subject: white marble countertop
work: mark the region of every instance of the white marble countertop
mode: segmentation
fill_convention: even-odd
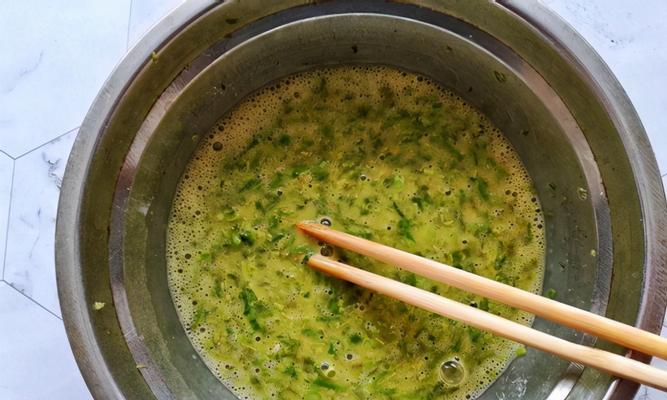
[[[0,372],[0,399],[9,400],[68,399],[87,399],[91,397],[74,361],[64,330],[57,296],[53,256],[55,220],[60,184],[69,152],[87,108],[113,67],[146,30],[171,9],[179,4],[180,0],[24,0],[19,2],[5,2],[0,9],[0,54],[4,55],[0,67]],[[651,140],[665,181],[667,173],[667,47],[667,3],[663,0],[644,0],[640,6],[626,0],[542,0],[577,29],[605,59],[628,93],[638,111]],[[636,399],[667,400],[667,394],[642,387]],[[666,361],[654,361],[657,366],[667,369]]]

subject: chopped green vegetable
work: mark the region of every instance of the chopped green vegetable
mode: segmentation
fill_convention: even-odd
[[[341,314],[341,310],[340,308],[338,299],[334,297],[333,297],[329,300],[328,305],[328,309],[332,314],[337,315]]]
[[[518,357],[522,357],[526,355],[527,354],[527,350],[525,346],[521,345],[518,346],[515,351],[515,355]]]
[[[304,165],[297,165],[292,168],[290,174],[292,178],[295,178],[301,175],[307,171],[308,171],[308,167]]]
[[[478,176],[475,180],[476,186],[479,193],[481,199],[485,201],[489,201],[490,197],[488,186],[488,183],[483,179],[479,177]]]
[[[243,315],[245,315],[248,321],[254,330],[257,331],[261,330],[262,328],[258,320],[260,316],[267,315],[268,311],[266,307],[263,303],[259,301],[252,289],[246,287],[241,290],[240,296],[244,306]]]
[[[580,200],[586,200],[588,197],[588,191],[584,188],[581,187],[577,188],[577,194]]]
[[[412,202],[416,204],[420,211],[423,211],[427,205],[432,205],[433,201],[428,191],[428,187],[425,185],[421,185],[417,193],[411,199]]]
[[[318,181],[322,181],[326,180],[329,176],[329,174],[328,165],[326,161],[323,161],[311,169],[311,173],[313,177],[314,178]]]
[[[506,265],[507,261],[507,255],[503,254],[497,257],[494,263],[494,268],[497,270],[501,270]]]
[[[298,375],[295,367],[293,366],[295,365],[291,365],[287,367],[286,367],[283,372],[287,375],[294,379],[297,378]]]
[[[412,225],[410,221],[409,220],[405,218],[401,218],[399,221],[398,226],[399,230],[399,234],[410,241],[414,242],[415,240],[411,232]]]
[[[325,388],[333,390],[339,392],[344,390],[345,388],[329,379],[321,377],[318,377],[312,382],[316,385]]]
[[[357,344],[362,342],[363,340],[362,336],[360,334],[356,333],[355,333],[350,336],[350,342],[354,344]]]
[[[244,182],[244,184],[240,187],[239,191],[242,192],[252,189],[260,185],[261,183],[260,179],[255,178],[251,178]]]
[[[417,276],[413,273],[407,273],[401,280],[402,282],[412,286],[416,286],[417,284]]]
[[[405,215],[401,210],[400,208],[394,200],[392,203],[392,206],[397,213],[402,219],[403,217],[404,219]]]
[[[279,145],[283,146],[287,146],[291,144],[291,139],[289,135],[285,134],[284,134],[279,137],[278,141],[277,141]]]
[[[481,330],[471,327],[468,328],[468,333],[471,341],[474,343],[478,342],[482,337],[483,336],[483,332]]]
[[[216,278],[214,281],[213,291],[213,295],[217,298],[222,298],[223,291],[222,287],[222,283],[220,279]]]
[[[284,176],[282,172],[277,172],[272,180],[269,185],[269,188],[274,189],[278,188],[279,187],[283,184]]]
[[[523,243],[526,244],[530,244],[533,240],[532,225],[531,223],[527,223],[526,226],[526,232],[523,238]]]
[[[201,305],[196,308],[192,323],[190,324],[191,329],[195,329],[201,326],[206,320],[211,313],[211,311],[206,309],[202,306]]]
[[[461,269],[463,268],[462,262],[464,255],[462,251],[457,251],[451,252],[452,262],[452,266],[456,268]]]
[[[335,356],[337,354],[337,350],[332,342],[331,344],[330,342],[327,353]]]

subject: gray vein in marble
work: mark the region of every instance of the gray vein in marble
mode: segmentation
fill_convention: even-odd
[[[7,255],[9,235],[10,231],[10,225],[12,198],[14,184],[15,164],[15,160],[12,159],[12,169],[9,187],[9,200],[7,206],[7,219],[4,243],[1,245],[4,246],[4,250],[2,264],[2,270],[0,276],[0,281],[4,281],[5,269]],[[3,154],[8,155],[3,152]]]
[[[48,144],[57,142],[67,135],[79,129],[80,125],[72,129],[70,129],[65,132],[60,134],[55,137],[37,145],[34,147],[15,157],[13,157],[3,151],[3,153],[8,155],[11,159],[17,160]]]
[[[34,259],[34,251],[41,237],[41,234],[38,234],[34,240],[32,245],[29,251],[29,260],[33,261]],[[39,219],[41,215],[41,209],[39,209],[37,214]],[[28,270],[26,270],[26,278],[28,274]]]
[[[47,157],[46,153],[42,152],[42,160],[48,164],[48,175],[55,183],[59,191],[62,185],[62,177],[58,176],[55,172],[60,164],[61,159],[59,158],[53,161]],[[41,214],[41,209],[39,211]]]
[[[19,216],[19,220],[27,226],[32,229],[36,228],[35,227],[24,215],[20,215],[22,216]],[[38,215],[39,217],[39,214]]]
[[[39,303],[12,285],[8,282],[3,280],[0,280],[0,284],[4,284],[21,295],[47,312],[58,319],[62,321],[62,318],[48,309],[43,306]]]
[[[131,27],[132,15],[132,11],[134,0],[130,0],[130,3],[128,15],[128,19],[126,37],[126,50],[129,50],[130,44],[130,35]]]
[[[16,76],[11,78],[8,80],[9,84],[2,88],[1,92],[4,94],[12,92],[18,85],[23,78],[33,72],[41,65],[45,51],[41,50],[39,54],[38,59],[31,65],[20,70]]]
[[[14,278],[18,277],[25,278],[22,280],[26,283],[7,282],[11,287],[25,295],[27,297],[32,299],[36,302],[38,301],[33,298],[33,287],[31,279],[31,275],[29,270],[25,268],[25,270],[14,273]],[[32,260],[32,253],[30,257],[31,262]]]
[[[595,4],[588,4],[585,2],[570,2],[566,2],[566,7],[572,14],[579,15],[580,21],[589,26],[612,44],[612,46],[622,47],[633,42],[635,37],[632,34],[620,35],[620,31],[611,27],[611,30],[608,22],[604,22],[598,17],[601,13]],[[633,16],[632,12],[626,12],[624,16],[628,20],[632,20]]]

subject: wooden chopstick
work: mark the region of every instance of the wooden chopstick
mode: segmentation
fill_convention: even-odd
[[[418,288],[335,261],[327,257],[318,254],[309,258],[308,266],[331,275],[431,312],[447,317],[512,340],[556,355],[562,358],[601,370],[615,376],[632,380],[667,392],[667,372],[619,355],[593,348],[569,342],[534,329],[467,305],[462,304]]]
[[[383,262],[397,266],[414,273],[505,304],[531,313],[541,317],[641,352],[667,359],[667,339],[631,326],[508,285],[394,248],[341,232],[314,222],[302,222],[296,225],[306,233],[324,242],[365,255]]]

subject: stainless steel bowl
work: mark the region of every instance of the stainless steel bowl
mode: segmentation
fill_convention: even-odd
[[[430,76],[466,99],[493,120],[515,145],[536,185],[546,218],[547,242],[545,287],[555,288],[565,302],[658,333],[666,304],[667,216],[661,180],[643,128],[622,89],[598,56],[566,25],[536,2],[514,1],[497,2],[440,0],[388,1],[370,0],[311,2],[298,0],[270,1],[250,0],[223,2],[206,0],[187,2],[159,24],[127,56],[106,83],[86,117],[70,157],[62,189],[57,228],[57,269],[61,306],[70,341],[86,381],[96,398],[113,399],[174,399],[234,398],[206,367],[190,343],[178,319],[168,290],[165,266],[165,230],[172,197],[181,173],[202,135],[241,98],[270,82],[288,74],[324,65],[362,63],[391,65]],[[515,361],[481,398],[627,399],[636,391],[637,385],[530,350],[527,356]],[[559,337],[620,352],[617,348],[538,319],[534,326]],[[99,311],[91,309],[96,300],[110,305]],[[632,357],[648,362],[649,357],[633,353]]]

